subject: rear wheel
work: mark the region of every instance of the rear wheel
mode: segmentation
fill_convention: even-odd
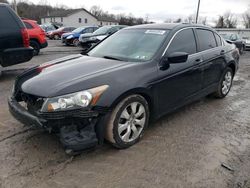
[[[149,109],[147,101],[143,97],[139,95],[131,95],[123,100],[116,106],[112,112],[109,120],[107,125],[106,134],[105,138],[110,142],[116,147],[122,149],[128,148],[138,142],[142,136],[146,127],[148,126],[149,116]]]
[[[54,34],[54,39],[57,40],[61,39],[60,38],[60,36],[56,34],[55,36]]]
[[[220,98],[224,98],[229,92],[232,86],[233,78],[233,72],[231,68],[229,67],[227,67],[223,74],[219,84],[216,92],[214,93],[215,97]]]
[[[33,54],[34,56],[39,54],[40,50],[40,47],[39,43],[33,40],[30,41],[30,46],[34,49],[33,52]]]

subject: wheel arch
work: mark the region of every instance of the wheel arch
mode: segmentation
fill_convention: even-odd
[[[230,67],[231,68],[233,72],[233,77],[235,75],[236,71],[236,67],[235,62],[231,61],[228,65],[228,67]]]
[[[143,88],[136,88],[129,90],[125,92],[116,98],[113,102],[110,107],[112,109],[120,102],[127,97],[131,95],[142,95],[140,96],[144,97],[147,102],[149,106],[150,114],[153,114],[155,110],[154,111],[155,106],[155,102],[153,97],[149,89]]]
[[[31,41],[37,42],[40,48],[41,48],[41,45],[38,39],[36,38],[30,38],[30,42]]]

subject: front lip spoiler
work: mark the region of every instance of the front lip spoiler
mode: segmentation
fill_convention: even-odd
[[[8,100],[9,110],[10,112],[17,120],[26,125],[34,125],[40,127],[44,127],[44,126],[47,121],[45,119],[39,118],[35,116],[30,113],[23,107],[14,99],[11,97],[10,96]]]

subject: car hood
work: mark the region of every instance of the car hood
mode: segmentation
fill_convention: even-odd
[[[74,33],[72,32],[68,32],[70,33],[65,33],[61,35],[64,37],[66,37],[70,35],[74,35]]]
[[[23,92],[34,95],[42,97],[51,97],[58,96],[79,91],[111,83],[118,74],[119,70],[124,72],[124,67],[130,67],[134,65],[131,63],[120,61],[112,60],[101,58],[90,57],[81,55],[73,55],[68,57],[63,58],[41,65],[38,69],[40,73],[34,76],[23,82],[21,88]]]
[[[93,36],[93,33],[84,33],[86,34],[81,34],[80,36],[81,38],[85,38]]]

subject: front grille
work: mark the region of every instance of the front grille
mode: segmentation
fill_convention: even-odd
[[[74,118],[86,118],[97,117],[99,113],[95,111],[87,111],[80,109],[76,109],[78,110],[72,110],[56,112],[39,112],[38,115],[43,118],[49,120],[61,119]]]

